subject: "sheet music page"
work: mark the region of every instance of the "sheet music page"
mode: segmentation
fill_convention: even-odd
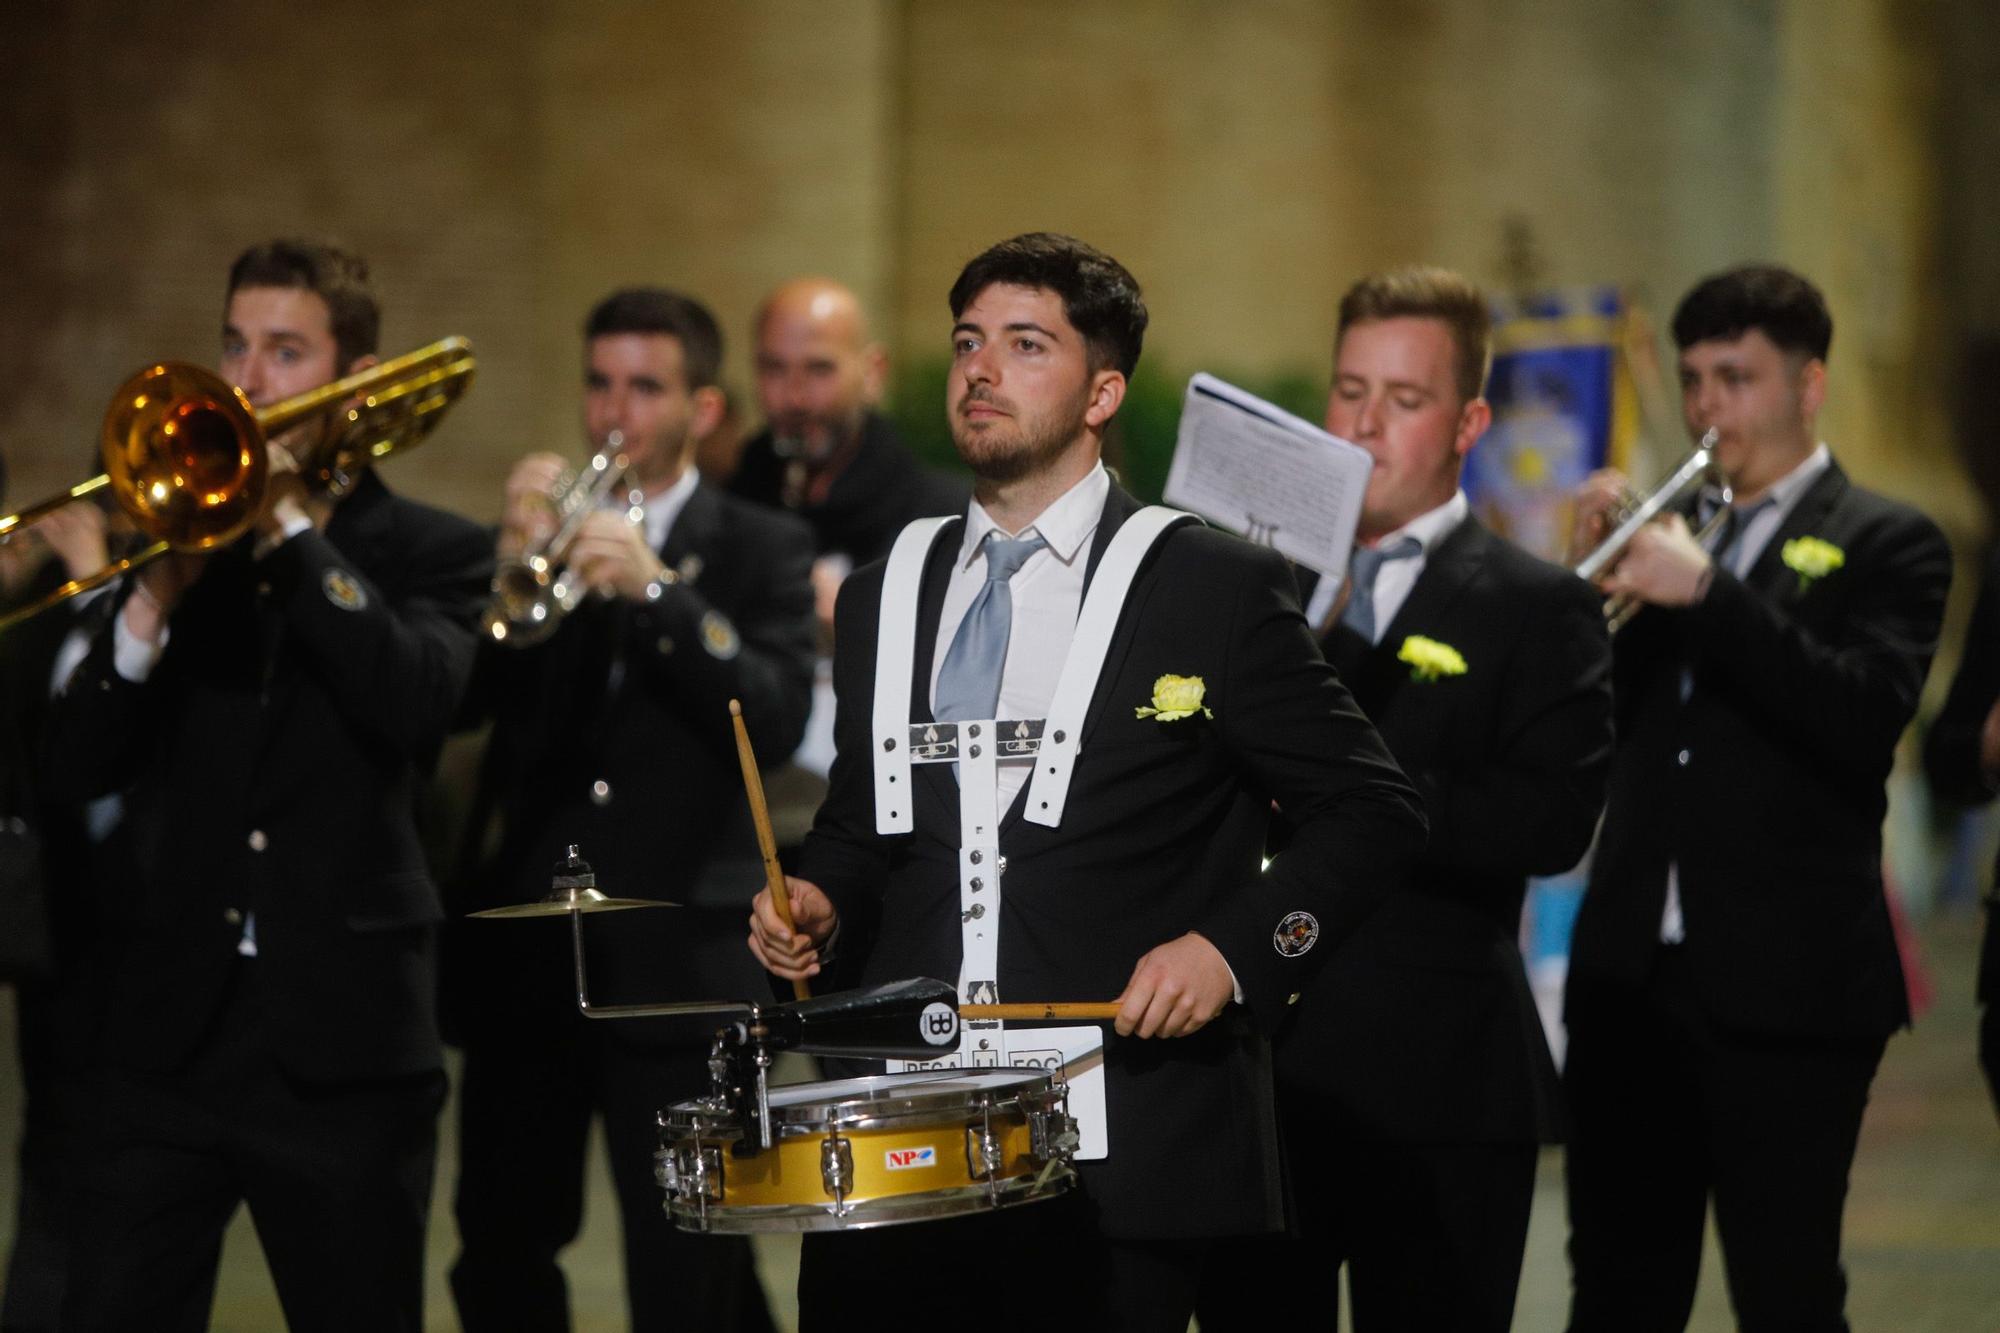
[[[1187,387],[1174,456],[1163,495],[1166,503],[1190,511],[1336,580],[1344,576],[1374,460],[1364,449],[1207,373],[1198,373]]]

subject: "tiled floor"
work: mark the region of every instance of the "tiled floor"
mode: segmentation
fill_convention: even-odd
[[[2000,1128],[1973,1064],[1972,978],[1978,923],[1968,915],[1932,920],[1921,932],[1939,1000],[1914,1032],[1894,1039],[1877,1081],[1853,1178],[1847,1228],[1850,1317],[1856,1330],[2000,1332]],[[596,1168],[584,1234],[567,1256],[578,1333],[606,1333],[624,1327],[614,1217],[607,1177]],[[1560,1329],[1566,1300],[1560,1160],[1552,1153],[1543,1162],[1515,1326],[1522,1331]],[[226,1333],[268,1333],[283,1326],[247,1217],[240,1214],[226,1246],[213,1327]],[[11,993],[0,993],[0,1141],[10,1146],[0,1169],[0,1244],[11,1239],[14,1173],[11,1147],[18,1129],[19,1091],[13,1065]],[[451,1114],[447,1109],[436,1207],[431,1226],[429,1317],[434,1330],[456,1327],[442,1275],[456,1245],[449,1213]],[[796,1244],[781,1241],[761,1247],[760,1260],[776,1308],[789,1328]],[[1720,1281],[1719,1258],[1711,1245],[1693,1325],[1698,1331],[1733,1327]]]

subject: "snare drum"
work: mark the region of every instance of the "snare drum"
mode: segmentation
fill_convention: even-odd
[[[761,1149],[755,1128],[708,1098],[677,1103],[660,1113],[658,1176],[675,1222],[684,1230],[725,1234],[853,1230],[962,1215],[1056,1197],[1071,1187],[1077,1134],[1064,1085],[1038,1069],[935,1070],[772,1087],[769,1091],[772,1147]]]

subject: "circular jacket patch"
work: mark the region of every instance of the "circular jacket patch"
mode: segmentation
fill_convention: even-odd
[[[330,567],[323,576],[323,589],[329,601],[338,608],[349,611],[359,611],[367,605],[367,594],[362,585],[344,570]]]
[[[724,661],[733,658],[740,649],[740,639],[736,630],[729,620],[718,611],[710,610],[704,614],[700,622],[700,631],[704,646],[711,656]]]
[[[1320,931],[1319,923],[1311,914],[1303,911],[1294,911],[1282,919],[1274,933],[1273,942],[1275,948],[1281,956],[1289,958],[1298,957],[1309,951],[1317,941]]]

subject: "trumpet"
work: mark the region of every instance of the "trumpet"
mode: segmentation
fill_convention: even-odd
[[[202,552],[228,544],[250,529],[260,514],[269,478],[268,440],[352,399],[340,422],[298,462],[308,483],[336,495],[345,494],[366,466],[422,442],[469,386],[476,364],[466,338],[452,337],[259,410],[241,391],[207,369],[184,362],[158,362],[129,377],[114,393],[99,432],[104,472],[0,521],[0,542],[56,509],[107,488],[148,541],[141,549],[0,618],[0,631],[170,552]]]
[[[1712,427],[1669,473],[1649,491],[1623,495],[1612,511],[1614,522],[1611,532],[1591,551],[1572,567],[1576,575],[1593,581],[1616,562],[1640,530],[1701,486],[1718,488],[1722,502],[1715,515],[1696,532],[1697,540],[1706,542],[1727,515],[1733,495],[1729,481],[1715,461],[1720,433]],[[1630,597],[1607,597],[1603,613],[1613,634],[1638,612],[1642,604]]]
[[[600,507],[628,471],[622,433],[614,430],[581,472],[566,472],[558,481],[549,499],[558,524],[550,535],[518,555],[499,560],[491,586],[492,598],[481,620],[486,632],[495,642],[512,647],[528,647],[545,641],[581,602],[589,589],[558,563],[586,517]],[[626,517],[636,522],[642,516],[634,495]]]

